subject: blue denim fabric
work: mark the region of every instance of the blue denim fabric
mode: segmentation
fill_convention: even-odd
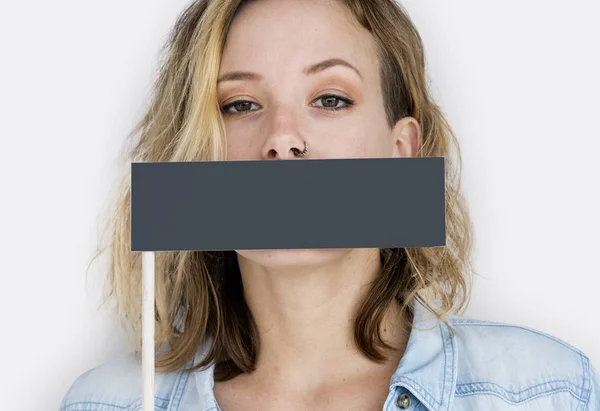
[[[414,323],[404,355],[391,379],[389,394],[382,411],[440,411],[444,410],[465,411],[540,411],[600,411],[600,376],[584,353],[562,340],[534,329],[515,325],[476,320],[454,315],[448,319],[456,332],[455,336],[417,301],[413,299]],[[141,359],[131,353],[89,370],[76,379],[62,401],[59,411],[130,411],[142,409]],[[175,411],[219,411],[213,392],[213,367],[189,375],[181,371],[166,375],[157,374],[155,378],[155,410]],[[198,362],[204,351],[204,345],[184,369]],[[400,407],[397,400],[402,396],[404,400],[405,409]]]

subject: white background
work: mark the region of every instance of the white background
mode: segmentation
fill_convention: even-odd
[[[160,47],[186,0],[0,1],[0,173],[2,192],[0,227],[2,277],[0,289],[1,327],[0,407],[4,410],[55,410],[75,377],[126,349],[123,334],[107,305],[98,311],[105,258],[92,266],[87,282],[85,272],[97,238],[98,224],[116,175],[118,155],[125,137],[141,114],[148,97]],[[553,1],[404,0],[405,5],[425,42],[428,73],[434,94],[461,142],[464,162],[463,183],[474,222],[477,278],[467,316],[534,327],[563,339],[587,353],[598,368],[600,364],[600,269],[599,122],[600,116],[599,3],[587,0]]]

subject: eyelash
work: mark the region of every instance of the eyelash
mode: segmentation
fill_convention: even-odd
[[[355,103],[354,100],[349,99],[338,95],[332,94],[325,94],[320,96],[313,101],[317,101],[328,98],[334,98],[343,102],[347,105],[346,106],[330,108],[332,107],[319,107],[329,111],[336,112],[342,110],[349,109]],[[251,101],[245,100],[236,100],[222,107],[221,110],[224,115],[242,115],[253,112],[252,110],[241,112],[232,112],[226,111],[230,108],[240,103],[245,103],[256,104]]]

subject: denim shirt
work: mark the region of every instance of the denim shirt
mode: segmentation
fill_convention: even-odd
[[[540,411],[600,411],[600,376],[587,356],[576,348],[562,340],[528,327],[471,319],[452,314],[448,319],[457,333],[452,335],[446,325],[440,322],[418,301],[414,300],[411,305],[414,313],[413,326],[405,352],[390,382],[388,395],[382,411],[443,411],[447,410],[460,411]],[[142,379],[140,358],[132,353],[114,359],[88,371],[77,378],[66,394],[60,406],[60,411],[133,411],[142,409]],[[220,411],[213,392],[213,367],[191,374],[180,372],[155,375],[155,410],[176,411]],[[206,349],[205,343],[183,369],[188,368],[199,361]]]

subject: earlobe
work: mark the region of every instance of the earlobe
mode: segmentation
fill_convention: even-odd
[[[393,143],[393,157],[415,157],[420,150],[422,142],[421,129],[417,120],[412,117],[404,117],[396,123],[392,131]]]

